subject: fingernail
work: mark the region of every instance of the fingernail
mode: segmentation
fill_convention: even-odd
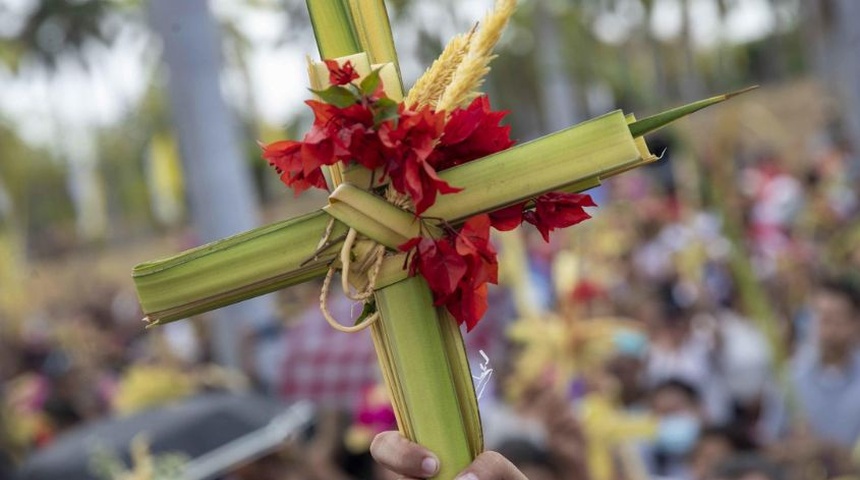
[[[438,471],[439,465],[438,460],[433,457],[426,457],[422,462],[422,468],[423,472],[429,475],[433,475]]]
[[[455,478],[457,479],[454,480],[479,480],[477,476],[473,473],[469,472],[471,473],[466,473],[461,475]]]

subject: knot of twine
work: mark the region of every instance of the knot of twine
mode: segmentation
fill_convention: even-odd
[[[342,288],[348,299],[366,304],[372,299],[377,284],[379,273],[386,257],[386,247],[376,242],[359,257],[353,258],[353,248],[358,240],[370,240],[365,237],[359,238],[359,232],[354,228],[350,228],[346,236],[339,255]],[[354,326],[346,326],[340,322],[333,316],[328,307],[328,300],[333,279],[338,268],[336,260],[330,265],[323,283],[319,300],[322,314],[331,327],[343,333],[354,333],[359,332],[373,325],[380,318],[380,314],[377,310]],[[399,208],[407,208],[410,202],[407,196],[398,193],[389,187],[386,192],[386,200]],[[331,218],[318,247],[320,249],[329,242],[335,223],[335,219]],[[350,275],[355,275],[366,280],[363,289],[356,291],[349,282]]]

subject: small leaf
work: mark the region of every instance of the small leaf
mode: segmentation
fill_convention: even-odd
[[[346,88],[338,86],[332,86],[324,90],[310,90],[315,94],[324,102],[339,108],[346,108],[355,104],[358,102],[358,97],[353,92]]]
[[[366,96],[370,96],[374,94],[380,86],[382,82],[380,77],[381,67],[373,70],[370,74],[361,81],[359,88],[361,93]]]
[[[362,312],[360,316],[356,320],[354,325],[359,325],[372,315],[377,312],[376,303],[374,299],[370,299],[372,300],[364,304]]]
[[[377,127],[386,122],[386,121],[395,120],[400,117],[399,106],[397,102],[388,98],[383,98],[375,102],[374,109],[374,123]]]
[[[758,86],[753,86],[748,88],[702,100],[670,110],[664,112],[632,123],[629,127],[631,134],[635,138],[651,133],[673,122],[705,108],[725,101],[737,96],[758,88]]]

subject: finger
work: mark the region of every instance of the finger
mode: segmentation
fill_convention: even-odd
[[[457,480],[529,480],[513,464],[497,452],[488,451],[478,456],[468,468],[455,478]]]
[[[376,461],[397,474],[413,477],[422,478],[432,477],[439,470],[439,461],[433,454],[423,447],[408,440],[401,436],[399,432],[382,432],[375,437],[370,448],[371,454]]]

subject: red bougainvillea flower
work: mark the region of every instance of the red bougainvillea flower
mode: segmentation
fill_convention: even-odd
[[[436,112],[429,108],[424,108],[417,111],[409,110],[401,106],[399,121],[389,121],[384,123],[379,130],[379,137],[383,145],[387,148],[386,157],[386,169],[395,190],[411,197],[417,216],[434,204],[438,193],[455,193],[462,190],[451,186],[439,178],[430,158],[443,132],[445,118],[444,113]]]
[[[444,127],[444,133],[434,155],[434,163],[437,169],[442,170],[493,154],[511,147],[514,143],[510,138],[510,127],[500,125],[508,111],[491,111],[488,96],[481,96],[475,99],[467,108],[454,110]]]
[[[344,161],[351,160],[363,166],[368,169],[373,170],[386,165],[386,149],[382,144],[376,131],[371,128],[358,124],[343,130],[339,136],[339,143],[344,148],[343,152],[338,152],[340,158]]]
[[[487,299],[488,289],[487,284],[483,284],[475,289],[466,289],[458,290],[456,296],[446,304],[446,308],[458,322],[458,324],[466,324],[467,333],[474,328],[482,318],[488,309],[488,303]]]
[[[453,237],[447,236],[440,239],[433,239],[421,237],[413,239],[399,248],[403,251],[411,251],[410,275],[420,273],[426,280],[433,294],[435,305],[440,306],[444,305],[460,324],[466,324],[468,331],[475,327],[487,309],[486,288],[487,283],[498,283],[498,267],[496,251],[489,242],[490,221],[488,215],[479,215],[467,221],[460,232]]]
[[[308,151],[308,155],[317,155],[316,162],[322,165],[331,165],[339,161],[346,163],[350,161],[355,161],[370,169],[374,169],[383,165],[382,150],[381,144],[376,133],[373,129],[373,114],[367,106],[362,104],[357,104],[344,108],[332,108],[324,103],[313,109],[317,115],[313,126],[305,138],[305,143],[314,145],[315,151]]]
[[[466,275],[468,266],[466,260],[458,254],[450,239],[446,237],[436,240],[424,237],[419,237],[400,247],[404,251],[415,249],[410,266],[410,275],[420,273],[428,283],[434,295],[434,304],[438,306],[445,305],[456,291],[461,280]]]
[[[275,168],[281,179],[285,184],[293,189],[296,195],[311,187],[326,188],[326,182],[321,170],[318,166],[306,164],[307,158],[302,154],[303,146],[302,142],[288,141],[281,141],[262,146],[263,150],[263,157]]]
[[[525,203],[520,203],[488,213],[492,227],[500,231],[509,231],[515,229],[521,225],[523,221],[523,216],[526,205]]]
[[[331,165],[337,162],[335,139],[326,133],[325,129],[315,126],[314,125],[306,135],[301,145],[301,155],[307,176],[310,169],[317,169],[324,165]]]
[[[359,74],[355,70],[351,61],[347,61],[342,67],[335,60],[325,60],[325,63],[329,71],[330,82],[332,85],[341,86],[346,85],[359,78]]]
[[[497,253],[490,242],[490,231],[491,223],[488,215],[484,214],[470,218],[464,225],[455,240],[456,252],[466,259],[468,266],[467,275],[462,279],[474,288],[488,282],[496,284],[498,280],[498,270]]]
[[[583,208],[597,206],[589,194],[563,193],[554,192],[537,197],[534,211],[528,211],[523,214],[524,220],[536,226],[542,235],[545,241],[549,242],[549,233],[558,228],[565,228],[582,222],[592,217]]]

